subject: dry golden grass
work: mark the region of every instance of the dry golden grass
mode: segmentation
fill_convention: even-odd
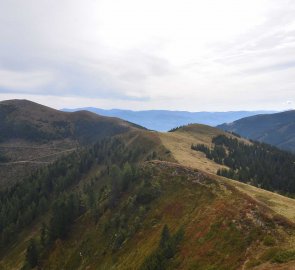
[[[213,137],[222,134],[226,134],[230,136],[229,134],[215,128],[203,125],[190,125],[174,132],[164,133],[160,133],[159,135],[164,146],[171,151],[173,156],[180,164],[201,170],[215,175],[218,169],[223,167],[211,160],[207,159],[203,153],[197,151],[191,150],[191,144],[204,144],[210,147],[211,143]],[[259,202],[264,204],[270,208],[275,212],[289,219],[290,221],[295,222],[295,200],[284,196],[233,180],[221,177],[218,177],[219,180],[225,183],[232,185],[253,198]],[[242,140],[247,143],[245,139]]]
[[[232,185],[233,185],[241,191],[252,197],[261,203],[265,204],[267,206],[277,213],[287,218],[293,222],[295,222],[295,200],[275,193],[246,184],[237,181],[219,177],[221,180],[231,184]]]
[[[192,144],[204,144],[210,147],[212,138],[220,134],[224,134],[224,132],[214,128],[208,126],[202,125],[191,125],[191,126],[183,128],[175,132],[159,133],[159,135],[163,145],[170,150],[173,156],[179,163],[193,168],[197,168],[204,171],[212,173],[216,173],[218,169],[224,167],[206,158],[204,154],[200,152],[192,150],[191,147]]]

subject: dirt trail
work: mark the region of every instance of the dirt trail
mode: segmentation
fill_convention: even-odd
[[[28,163],[43,164],[47,164],[51,162],[45,161],[37,161],[40,159],[47,157],[58,155],[69,152],[75,151],[78,148],[72,148],[70,149],[69,149],[55,153],[46,155],[31,159],[27,160],[19,161],[14,161],[10,162],[0,163],[0,166],[6,166],[20,164]]]

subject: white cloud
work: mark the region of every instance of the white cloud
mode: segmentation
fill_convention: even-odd
[[[295,5],[293,1],[257,0],[209,0],[205,1],[187,0],[128,0],[124,1],[114,0],[42,0],[11,1],[0,0],[0,97],[13,97],[17,93],[41,100],[58,108],[59,100],[66,103],[63,107],[89,103],[106,108],[112,104],[122,108],[162,108],[199,110],[262,109],[282,109],[287,100],[295,99],[294,83],[295,59]]]
[[[37,92],[40,91],[42,95],[42,87],[46,86],[54,81],[54,75],[49,72],[43,71],[19,71],[1,70],[0,68],[0,88],[9,89],[13,91],[21,91],[19,92],[28,91],[32,91],[36,90]]]

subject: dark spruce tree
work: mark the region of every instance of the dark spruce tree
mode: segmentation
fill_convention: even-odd
[[[168,268],[169,263],[169,259],[173,258],[177,252],[177,250],[178,246],[183,239],[184,235],[184,230],[182,226],[172,237],[170,234],[169,228],[165,224],[162,230],[161,237],[157,249],[148,256],[145,260],[140,269],[143,270],[164,270]]]
[[[24,269],[30,269],[36,267],[38,264],[39,257],[39,253],[36,241],[33,239],[31,239],[27,248],[26,255],[26,259],[25,264],[23,268]]]

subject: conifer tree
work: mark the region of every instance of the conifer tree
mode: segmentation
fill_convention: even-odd
[[[39,257],[37,245],[35,240],[33,239],[31,239],[28,246],[26,254],[26,261],[28,265],[32,268],[35,268],[33,267],[37,266]]]
[[[168,227],[166,223],[164,226],[161,234],[160,245],[161,248],[165,248],[170,238],[170,232]]]

